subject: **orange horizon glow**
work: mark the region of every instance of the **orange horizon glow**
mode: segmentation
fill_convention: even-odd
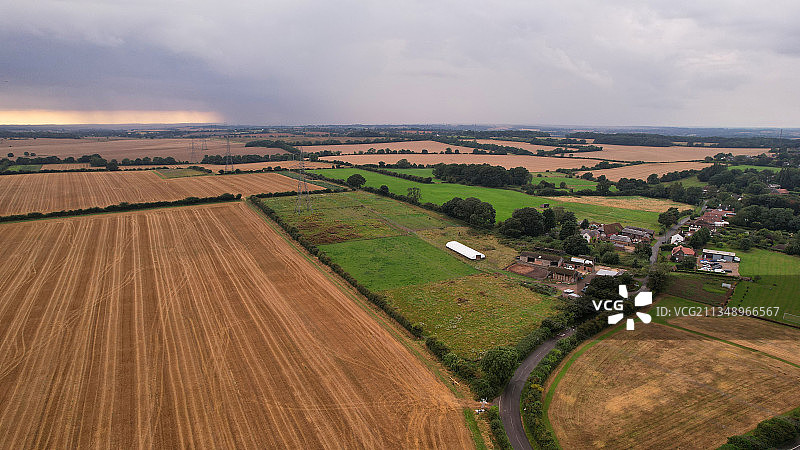
[[[218,113],[210,111],[156,111],[134,110],[95,111],[60,110],[0,110],[0,125],[79,125],[102,124],[167,124],[190,123],[218,123],[223,121],[222,116]]]

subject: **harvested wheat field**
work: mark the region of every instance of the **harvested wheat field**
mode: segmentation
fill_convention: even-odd
[[[227,193],[248,195],[267,192],[283,192],[297,189],[297,180],[274,173],[261,173],[219,176],[205,176],[164,179],[152,171],[131,171],[127,172],[74,172],[12,175],[0,177],[0,215],[19,214],[33,212],[46,212],[93,207],[103,207],[123,202],[169,201],[182,199],[190,196],[199,197],[215,196]]]
[[[681,317],[669,319],[669,323],[691,330],[697,331],[711,336],[751,348],[800,365],[800,329],[780,325],[749,317]]]
[[[322,157],[321,160],[338,160],[356,164],[377,164],[381,161],[391,165],[402,159],[407,159],[410,163],[430,165],[440,163],[453,164],[489,164],[509,168],[522,166],[533,172],[553,171],[558,168],[579,168],[585,165],[589,167],[594,166],[599,161],[577,158],[540,157],[517,155],[483,155],[470,153],[468,154],[415,154],[349,155]]]
[[[323,145],[305,146],[299,147],[304,152],[320,152],[324,150],[340,151],[344,154],[352,154],[358,151],[366,152],[371,148],[376,149],[405,150],[410,150],[416,153],[421,153],[423,149],[431,153],[445,152],[448,147],[453,151],[457,150],[461,153],[472,153],[472,148],[446,144],[435,141],[426,141],[407,141],[378,143],[356,144]],[[382,157],[387,155],[378,155]]]
[[[457,400],[405,347],[242,202],[0,225],[5,240],[0,253],[0,447],[5,448],[367,448],[466,448],[472,445]]]
[[[603,151],[580,153],[575,154],[593,158],[622,161],[668,162],[701,160],[708,156],[713,156],[719,153],[730,153],[734,155],[757,155],[768,152],[770,149],[760,148],[721,148],[677,146],[667,147],[633,146],[609,144],[592,144],[603,148]],[[524,142],[509,141],[489,139],[481,139],[479,143],[502,145],[516,147],[534,152],[538,150],[552,150],[558,147],[552,146],[535,145]],[[587,144],[592,140],[587,140]]]
[[[22,156],[25,151],[36,153],[37,156],[79,157],[83,155],[99,154],[106,159],[116,159],[120,161],[125,158],[131,159],[149,157],[172,157],[180,161],[199,162],[205,154],[212,155],[225,155],[227,146],[225,139],[206,139],[207,150],[201,150],[202,139],[195,139],[195,160],[191,161],[191,139],[129,139],[117,138],[103,139],[93,138],[71,139],[54,139],[42,138],[38,139],[1,140],[0,145],[4,154],[11,152],[18,156]],[[244,147],[245,143],[230,141],[231,153],[236,155],[247,154],[256,154],[261,155],[286,153],[283,149],[256,147]]]
[[[548,411],[548,416],[562,448],[714,448],[726,442],[727,437],[748,431],[761,421],[796,407],[800,402],[800,368],[759,353],[663,325],[652,323],[648,325],[638,324],[635,331],[621,331],[591,346],[575,360],[555,387]]]
[[[556,197],[548,197],[554,200],[595,205],[654,212],[662,212],[666,211],[671,207],[675,207],[681,210],[693,208],[692,206],[684,203],[680,203],[669,200],[643,197],[639,196],[629,196],[609,197],[587,196],[583,197],[571,196],[560,196]]]
[[[294,160],[288,160],[286,161],[276,161],[236,164],[231,166],[233,170],[237,169],[244,170],[259,170],[269,166],[274,168],[279,166],[284,169],[292,169],[299,168],[299,162]],[[333,167],[331,163],[319,161],[304,161],[304,167],[307,169],[321,169]],[[225,165],[197,164],[200,166],[212,170],[216,173],[217,171],[225,168]],[[185,167],[188,165],[183,165],[180,167]]]
[[[622,178],[630,178],[646,180],[649,175],[654,173],[660,176],[667,173],[693,169],[699,170],[710,165],[709,163],[693,162],[674,162],[672,163],[658,163],[640,164],[610,169],[598,170],[592,170],[591,172],[596,178],[604,174],[610,181],[617,181]]]

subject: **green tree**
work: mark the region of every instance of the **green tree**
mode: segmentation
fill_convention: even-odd
[[[481,367],[486,377],[493,386],[499,387],[504,385],[510,378],[516,369],[519,358],[518,352],[512,347],[498,347],[488,351],[481,361]]]
[[[559,232],[559,239],[564,240],[571,236],[576,235],[577,231],[577,226],[574,220],[572,221],[566,221],[562,223],[561,228]]]
[[[409,187],[407,190],[407,197],[414,203],[419,203],[421,196],[420,188],[416,187]]]
[[[701,228],[693,233],[688,240],[688,245],[693,248],[697,249],[701,248],[707,244],[711,238],[711,234],[709,230],[705,228]]]
[[[612,182],[606,179],[602,179],[597,182],[596,188],[596,192],[601,195],[607,195],[610,193],[610,189],[612,185]]]
[[[360,174],[354,174],[349,177],[348,177],[346,181],[349,186],[356,188],[360,187],[366,183],[366,179]]]
[[[555,213],[551,208],[546,208],[542,211],[543,225],[546,233],[555,227],[556,221]]]
[[[590,251],[588,244],[584,238],[576,234],[566,238],[563,243],[564,251],[571,255],[575,256],[588,254]]]
[[[111,171],[115,171],[119,170],[118,162],[114,159],[110,160],[112,161],[107,162],[106,167],[107,169]]]
[[[658,222],[668,228],[672,225],[676,224],[680,217],[680,213],[678,209],[674,207],[670,207],[666,212],[659,214],[658,218]]]
[[[655,293],[663,291],[666,287],[668,280],[669,267],[664,264],[658,264],[652,267],[651,267],[648,273],[648,288]]]

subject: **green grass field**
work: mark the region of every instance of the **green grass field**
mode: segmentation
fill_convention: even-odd
[[[698,179],[696,175],[691,177],[669,182],[665,182],[664,184],[669,185],[673,184],[680,183],[685,187],[702,187],[707,186],[708,183],[702,182]]]
[[[313,212],[295,213],[296,197],[279,197],[260,200],[276,211],[288,223],[296,227],[314,244],[326,244],[358,239],[367,239],[405,234],[410,230],[415,231],[454,225],[449,221],[440,219],[438,215],[407,204],[364,192],[357,191],[331,194],[316,194],[311,196]]]
[[[780,313],[778,319],[790,323],[800,323],[800,317],[783,317],[784,312],[800,316],[800,257],[759,249],[752,249],[746,252],[736,252],[741,259],[739,270],[741,275],[745,277],[753,277],[759,274],[760,280],[751,282],[743,281],[738,284],[729,304],[731,306],[755,306],[780,307]]]
[[[723,304],[727,297],[728,289],[722,288],[721,283],[733,283],[735,280],[723,277],[698,273],[692,273],[674,272],[669,274],[669,282],[664,292],[669,295],[707,304],[714,305],[719,305]]]
[[[584,218],[604,223],[615,222],[652,229],[660,229],[657,221],[658,213],[654,212],[611,207],[586,203],[564,202],[555,197],[550,198],[533,196],[517,191],[447,183],[424,184],[354,168],[342,168],[338,169],[320,169],[309,171],[333,178],[344,179],[359,172],[367,181],[365,185],[376,188],[386,185],[391,192],[405,195],[410,187],[420,188],[422,202],[431,202],[439,205],[456,197],[475,197],[492,204],[496,211],[496,220],[501,221],[509,218],[514,210],[525,207],[538,207],[546,203],[553,207],[563,207],[574,212],[580,220]]]
[[[9,166],[6,170],[12,172],[37,172],[41,169],[42,165],[40,164],[30,164],[28,165],[13,165]]]
[[[202,176],[207,175],[206,173],[191,169],[185,168],[177,168],[173,169],[155,169],[156,174],[157,174],[163,178],[171,179],[172,178],[177,178],[198,176]]]
[[[768,170],[774,172],[778,172],[782,169],[778,167],[763,166],[747,165],[732,165],[727,167],[730,169],[737,169],[743,171],[747,169],[754,169],[760,171],[764,170]]]
[[[547,182],[555,184],[557,188],[560,187],[560,183],[562,182],[566,183],[567,188],[582,189],[593,189],[597,184],[597,182],[580,178],[570,178],[556,172],[540,172],[536,173],[532,173],[533,177],[530,184],[537,184],[543,180]]]
[[[458,259],[457,255],[446,252],[446,249],[436,247],[413,235],[402,235],[375,239],[355,240],[333,244],[321,245],[320,249],[324,251],[345,270],[371,290],[377,291],[415,285],[476,274],[477,270]]]
[[[487,349],[501,345],[512,345],[539,326],[540,322],[554,311],[555,299],[532,292],[510,277],[497,274],[483,274],[414,286],[407,286],[390,290],[385,292],[396,306],[413,322],[422,323],[425,330],[446,343],[456,353],[468,359],[476,359]]]

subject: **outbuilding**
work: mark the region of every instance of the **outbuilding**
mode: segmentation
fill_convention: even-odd
[[[721,251],[708,249],[703,249],[702,253],[702,257],[705,259],[717,262],[717,261],[724,262],[733,262],[737,259],[734,252]]]
[[[476,260],[485,259],[485,255],[467,246],[456,241],[450,241],[446,243],[446,247],[451,250],[461,255],[466,257],[471,260]]]

